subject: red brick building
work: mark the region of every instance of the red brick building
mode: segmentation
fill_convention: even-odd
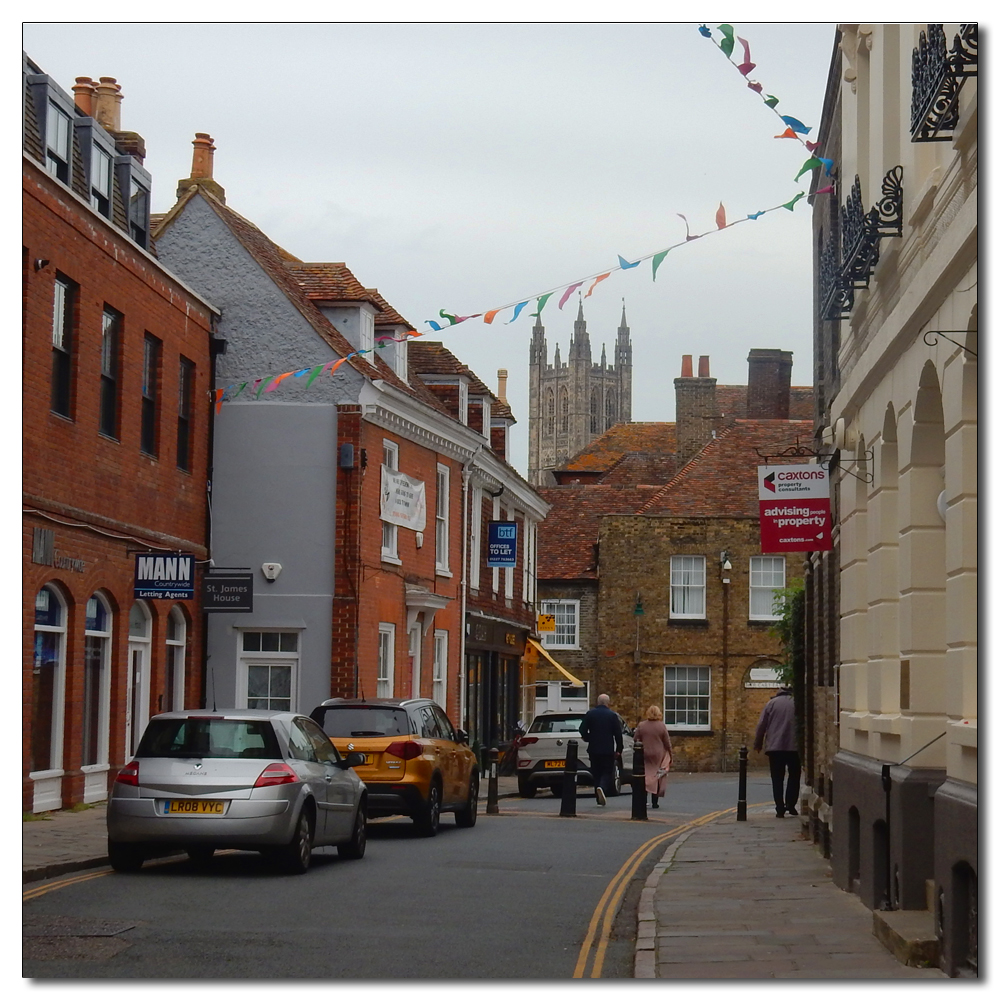
[[[760,708],[778,685],[773,672],[782,652],[770,630],[774,622],[773,591],[798,574],[795,560],[760,552],[756,467],[798,441],[811,441],[810,388],[790,386],[791,354],[777,351],[751,351],[748,386],[716,386],[703,356],[697,377],[687,356],[676,380],[677,420],[673,423],[620,424],[603,435],[554,473],[560,485],[539,491],[553,509],[542,528],[539,546],[540,612],[557,615],[557,632],[543,640],[557,660],[589,684],[591,701],[601,691],[611,694],[613,706],[634,724],[652,703],[662,708],[674,742],[676,768],[687,770],[733,769],[740,744],[750,744]],[[545,707],[552,707],[555,673],[539,677],[548,687]]]
[[[213,307],[160,265],[149,249],[149,175],[142,166],[142,137],[119,129],[120,90],[113,79],[79,79],[72,98],[25,56],[23,144],[23,809],[36,812],[107,798],[108,776],[127,759],[150,714],[202,703],[202,630],[198,599],[134,600],[134,554],[190,554],[196,566],[207,558],[206,488],[208,463]]]

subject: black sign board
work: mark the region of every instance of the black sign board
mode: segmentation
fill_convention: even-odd
[[[202,597],[202,610],[206,612],[253,612],[253,572],[206,573],[203,578]]]
[[[192,599],[194,595],[194,556],[186,553],[136,553],[135,558],[134,591],[134,599],[164,599],[179,600]]]

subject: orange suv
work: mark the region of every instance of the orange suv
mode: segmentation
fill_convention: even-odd
[[[463,731],[456,731],[440,706],[430,699],[353,699],[335,698],[323,702],[311,714],[341,753],[362,753],[365,761],[354,768],[368,789],[368,815],[374,817],[400,814],[410,816],[423,836],[434,836],[438,831],[441,811],[454,812],[456,826],[471,827],[476,823],[479,788],[479,765]]]

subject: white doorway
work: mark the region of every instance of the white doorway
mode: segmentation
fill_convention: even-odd
[[[138,601],[131,607],[129,619],[125,748],[128,759],[134,755],[149,717],[150,677],[152,617],[144,602]]]
[[[420,698],[421,651],[422,627],[419,623],[410,628],[408,634],[409,647],[408,652],[411,662],[411,698]]]
[[[570,712],[579,711],[586,711],[590,708],[589,689],[589,682],[585,682],[583,687],[574,687],[570,681],[538,681],[535,686],[535,715],[548,711]]]

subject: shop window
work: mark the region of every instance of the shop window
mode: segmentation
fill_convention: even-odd
[[[86,603],[84,651],[84,679],[82,725],[82,753],[81,762],[83,766],[105,764],[109,761],[107,739],[109,721],[110,664],[112,629],[112,617],[108,604],[102,595],[94,593]]]
[[[62,767],[62,733],[67,611],[65,602],[55,587],[47,584],[38,591],[35,601],[34,646],[32,695],[32,728],[30,772],[41,772],[58,769]]]

